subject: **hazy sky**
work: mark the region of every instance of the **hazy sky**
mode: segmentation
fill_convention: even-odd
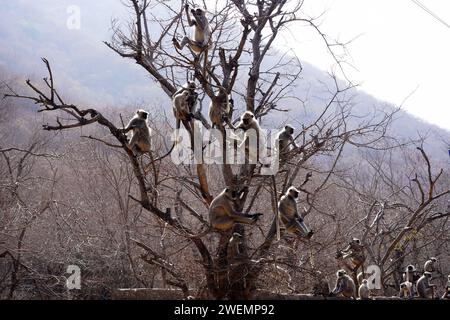
[[[356,69],[349,66],[345,69],[350,79],[360,83],[363,90],[381,99],[399,105],[414,91],[404,104],[404,109],[421,118],[450,130],[450,103],[447,95],[450,90],[450,29],[420,8],[412,0],[315,0],[305,2],[306,12],[319,14],[326,8],[327,13],[323,16],[321,29],[330,36],[343,41],[354,40],[348,47],[351,56],[349,60]],[[301,28],[297,30],[290,30],[297,37],[296,50],[300,57],[327,71],[331,70],[332,62],[323,49],[322,40],[313,33]],[[420,0],[421,3],[431,10],[450,25],[450,0]]]
[[[447,95],[450,85],[450,30],[409,0],[305,0],[304,11],[312,15],[317,15],[327,10],[321,19],[321,30],[333,38],[338,38],[342,41],[355,40],[347,46],[351,56],[345,58],[355,67],[347,66],[345,70],[350,79],[361,84],[362,89],[378,98],[398,105],[414,91],[404,104],[404,109],[421,118],[450,130],[450,106]],[[54,63],[55,72],[62,78],[66,77],[72,91],[93,101],[97,98],[114,104],[114,97],[102,87],[105,82],[115,84],[114,90],[127,99],[132,95],[148,93],[150,84],[143,69],[113,53],[102,44],[102,40],[109,39],[111,17],[128,16],[120,0],[105,0],[94,2],[87,0],[15,0],[2,3],[3,7],[0,11],[0,63],[17,62],[16,67],[20,71],[28,74],[30,69],[43,72],[39,57],[44,56]],[[286,43],[288,47],[294,47],[301,60],[310,62],[321,69],[329,71],[334,63],[324,49],[322,39],[310,29],[292,25],[278,44]],[[71,31],[66,29],[67,7],[72,4],[80,6],[82,13],[82,28],[78,31]],[[448,23],[450,23],[450,0],[419,0]],[[92,61],[96,61],[96,68],[92,68]],[[295,34],[296,42],[290,37]]]

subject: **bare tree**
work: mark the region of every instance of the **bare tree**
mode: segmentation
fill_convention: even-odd
[[[167,159],[150,156],[136,157],[127,145],[127,138],[120,128],[118,118],[110,119],[98,110],[74,105],[65,101],[57,89],[49,62],[43,59],[48,71],[42,87],[27,80],[27,84],[35,95],[23,95],[13,91],[7,96],[28,99],[41,106],[39,112],[55,114],[55,124],[44,124],[43,129],[49,131],[61,131],[95,125],[105,128],[109,137],[105,139],[91,135],[86,137],[121,152],[126,158],[134,175],[134,187],[128,184],[129,197],[161,224],[160,245],[157,249],[149,243],[149,235],[136,233],[136,237],[128,237],[127,243],[133,242],[145,252],[140,259],[161,269],[166,284],[181,288],[186,296],[191,294],[190,282],[181,268],[170,261],[173,255],[166,252],[166,232],[182,237],[197,250],[199,258],[194,260],[203,270],[204,286],[208,297],[238,299],[252,297],[265,268],[280,264],[274,245],[277,226],[277,201],[290,185],[300,185],[304,196],[304,216],[317,211],[321,193],[329,186],[345,147],[388,149],[387,127],[391,123],[393,113],[377,114],[352,126],[352,84],[345,84],[332,76],[332,87],[327,87],[327,97],[322,110],[313,122],[303,126],[296,138],[301,146],[290,153],[283,170],[272,176],[261,176],[261,167],[253,164],[239,165],[236,173],[225,161],[215,172],[213,164],[207,167],[204,163],[174,169],[174,176],[161,179],[157,166],[170,166]],[[192,52],[175,50],[171,43],[176,33],[188,31],[183,16],[184,0],[179,8],[172,7],[165,1],[130,0],[126,2],[132,10],[133,16],[128,28],[120,28],[118,24],[113,24],[114,36],[106,45],[122,57],[133,60],[147,71],[170,98],[185,78],[193,77],[200,83],[207,100],[220,100],[223,93],[240,97],[245,104],[245,109],[253,112],[260,120],[274,112],[287,111],[282,107],[283,101],[288,101],[302,70],[299,59],[290,53],[282,54],[273,49],[273,42],[284,29],[305,22],[314,28],[325,41],[325,49],[333,54],[333,45],[315,24],[315,20],[303,15],[302,10],[303,1],[273,0],[269,1],[237,0],[218,1],[208,9],[215,42],[208,51],[206,63]],[[270,211],[265,207],[265,218],[260,228],[236,225],[230,233],[219,233],[211,230],[204,215],[216,192],[227,186],[245,186],[250,187],[235,204],[238,210],[248,212],[259,205],[261,199],[270,199]],[[240,234],[239,250],[232,250],[228,244],[234,231]],[[170,205],[159,193],[173,191],[175,202]],[[331,158],[326,169],[319,172],[314,163]],[[211,127],[199,109],[195,116],[206,128]],[[319,254],[325,245],[309,242],[304,246],[317,248]],[[195,205],[189,204],[180,187],[196,201]],[[269,56],[276,54],[281,58],[270,64]],[[393,250],[389,248],[382,260],[386,261]],[[285,261],[286,265],[298,267],[295,261]],[[393,242],[393,248],[403,237],[403,233]],[[185,248],[183,243],[174,252],[179,252]],[[422,205],[413,221],[423,212]],[[192,219],[186,219],[182,212],[187,212]],[[156,16],[151,12],[163,12],[163,16]],[[116,192],[120,193],[120,186],[116,183]],[[116,168],[108,174],[115,176]],[[317,172],[312,176],[306,172]]]

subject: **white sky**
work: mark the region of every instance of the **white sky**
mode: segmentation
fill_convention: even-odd
[[[345,71],[352,81],[362,83],[360,88],[380,99],[399,105],[416,89],[403,105],[404,109],[417,116],[443,128],[450,129],[450,36],[450,29],[424,11],[410,0],[305,0],[306,12],[317,15],[327,8],[327,11],[322,20],[321,29],[332,38],[345,42],[357,37],[348,47],[351,57],[348,61],[358,70],[348,66]],[[296,36],[295,48],[300,58],[328,71],[332,69],[333,62],[324,50],[320,37],[304,28],[289,31]],[[450,0],[418,0],[446,22],[450,25]],[[287,37],[289,46],[293,46],[293,41]]]

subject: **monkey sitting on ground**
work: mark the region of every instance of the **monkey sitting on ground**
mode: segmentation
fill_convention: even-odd
[[[363,279],[361,285],[359,286],[358,293],[359,299],[364,300],[366,300],[370,298],[370,290],[368,286],[368,281],[367,279]]]
[[[336,296],[341,297],[352,298],[356,299],[356,289],[355,284],[353,280],[350,276],[349,277],[345,271],[346,270],[339,270],[336,274],[337,278],[335,287],[332,292],[330,296]]]
[[[185,36],[181,42],[181,45],[175,37],[172,40],[174,45],[177,49],[182,50],[187,43],[193,51],[198,55],[199,55],[206,50],[211,46],[213,42],[211,28],[208,19],[207,20],[205,11],[199,8],[190,10],[192,15],[193,15],[194,19],[191,19],[189,11],[189,5],[185,4],[185,11],[187,18],[189,26],[194,26],[193,40],[186,36]]]
[[[225,188],[211,203],[209,209],[209,219],[212,227],[217,230],[222,231],[227,231],[231,230],[236,223],[251,224],[255,223],[262,214],[258,213],[252,214],[247,214],[239,212],[234,209],[234,203],[239,199],[241,192],[234,190],[231,188]]]
[[[446,285],[444,295],[443,293],[442,299],[450,299],[450,275],[448,275],[448,280]]]
[[[412,282],[406,281],[400,284],[400,288],[399,297],[401,298],[405,298],[412,299],[414,295],[413,292],[413,286]]]
[[[416,284],[418,296],[421,298],[432,299],[434,298],[435,284],[430,284],[431,276],[432,276],[431,272],[425,271],[421,277],[419,279]]]
[[[408,265],[406,268],[404,273],[403,274],[403,281],[411,283],[411,295],[414,296],[416,292],[416,288],[415,284],[420,277],[414,265]]]
[[[132,150],[135,155],[142,153],[146,153],[150,152],[151,148],[151,130],[148,125],[147,118],[148,120],[148,112],[141,109],[136,111],[136,115],[132,118],[126,127],[121,129],[125,134],[131,130],[132,130],[132,136],[130,141],[127,146]]]
[[[278,133],[277,137],[278,145],[278,150],[280,158],[280,159],[284,160],[287,154],[291,151],[298,148],[297,144],[296,144],[293,136],[294,130],[294,129],[291,125],[287,125]]]
[[[435,271],[436,271],[437,258],[433,257],[430,258],[430,259],[425,262],[424,267],[424,271],[431,272],[431,273]]]
[[[299,196],[299,192],[296,188],[291,186],[287,191],[285,195],[283,195],[278,203],[278,207],[279,217],[284,226],[288,232],[300,237],[309,239],[313,236],[314,232],[307,227],[299,213],[298,214],[297,202],[296,202]]]

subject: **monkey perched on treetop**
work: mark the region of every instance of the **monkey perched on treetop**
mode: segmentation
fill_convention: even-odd
[[[187,18],[189,26],[194,26],[194,30],[193,39],[188,38],[190,37],[185,36],[180,44],[175,37],[172,40],[174,45],[177,49],[182,50],[187,43],[190,47],[198,56],[212,45],[212,34],[208,19],[206,18],[206,14],[204,10],[199,8],[190,10],[191,13],[195,19],[191,19],[189,11],[189,5],[187,3],[185,6],[185,11]]]

